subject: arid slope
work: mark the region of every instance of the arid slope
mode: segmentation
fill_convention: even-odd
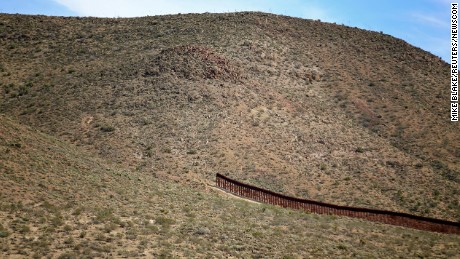
[[[67,18],[59,17],[0,15],[0,73],[1,81],[0,111],[24,124],[97,154],[101,159],[130,171],[203,189],[206,183],[211,184],[217,171],[243,181],[286,194],[340,204],[393,210],[453,220],[460,218],[459,190],[460,150],[457,135],[460,125],[448,122],[448,65],[437,57],[391,36],[339,25],[260,13],[178,15],[123,19]]]
[[[211,257],[215,258],[244,257],[296,258],[312,256],[317,257],[392,257],[399,255],[406,257],[446,257],[458,255],[460,241],[458,236],[412,230],[353,219],[313,215],[240,200],[209,187],[203,189],[191,188],[182,184],[162,181],[148,174],[121,169],[116,165],[104,162],[91,152],[20,124],[4,115],[0,115],[0,221],[0,258],[7,258],[144,258],[158,258],[183,257],[194,258]]]

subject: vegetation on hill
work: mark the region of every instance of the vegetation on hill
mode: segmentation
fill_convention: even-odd
[[[318,217],[230,199],[210,189],[217,171],[233,178],[285,194],[338,204],[391,210],[450,220],[460,220],[460,146],[457,135],[460,125],[449,123],[449,114],[445,104],[449,97],[449,66],[437,57],[389,35],[333,24],[261,13],[231,13],[227,14],[194,14],[121,19],[75,18],[0,14],[0,127],[2,184],[0,240],[4,254],[32,253],[43,228],[53,228],[50,232],[63,238],[56,242],[45,239],[50,251],[89,256],[94,253],[104,256],[138,256],[151,253],[181,256],[235,256],[254,255],[283,257],[316,254],[346,256],[425,255],[450,256],[458,247],[458,238],[338,218]],[[89,255],[82,248],[94,243]],[[70,231],[72,240],[64,242],[64,235]]]
[[[47,255],[58,258],[131,257],[230,257],[281,257],[290,258],[311,256],[386,257],[398,254],[408,257],[444,257],[455,256],[459,249],[459,236],[426,232],[367,222],[356,219],[314,215],[241,200],[213,188],[198,189],[159,180],[148,174],[125,170],[103,161],[90,152],[19,124],[0,114],[0,180],[2,184],[0,191],[0,257],[40,258]]]

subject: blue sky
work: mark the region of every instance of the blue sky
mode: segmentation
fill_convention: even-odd
[[[298,17],[333,22],[386,33],[405,40],[411,44],[426,50],[442,58],[446,61],[450,61],[450,3],[459,1],[449,0],[389,0],[385,1],[353,0],[243,0],[226,1],[204,0],[100,0],[0,0],[0,13],[37,14],[67,16],[124,17],[130,17],[165,14],[215,12],[252,11],[261,11]]]

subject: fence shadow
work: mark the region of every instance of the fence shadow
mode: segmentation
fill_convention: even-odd
[[[290,208],[312,213],[335,215],[366,219],[366,220],[388,224],[429,231],[452,234],[460,234],[460,223],[438,219],[425,217],[398,212],[355,207],[341,206],[316,201],[292,197],[277,193],[231,179],[218,173],[216,175],[216,183],[217,187],[239,196],[260,202],[280,206],[286,208]]]

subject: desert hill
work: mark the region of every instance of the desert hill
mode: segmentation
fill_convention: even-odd
[[[286,194],[338,204],[393,210],[452,220],[460,219],[459,189],[460,185],[460,148],[456,134],[460,126],[450,123],[447,102],[449,95],[449,65],[439,58],[389,35],[333,24],[261,13],[232,13],[226,14],[179,15],[121,19],[74,18],[0,14],[0,111],[2,115],[2,130],[37,147],[52,146],[37,161],[22,142],[2,140],[8,151],[4,158],[5,181],[14,181],[2,194],[3,201],[14,202],[24,199],[41,204],[37,192],[57,205],[66,201],[86,201],[89,207],[99,207],[93,196],[100,197],[104,206],[124,207],[123,196],[137,197],[134,191],[173,186],[175,198],[192,193],[201,193],[213,201],[217,193],[206,194],[217,171],[249,183]],[[248,215],[234,204],[230,213]],[[113,191],[124,188],[133,192],[133,196]],[[146,198],[139,198],[139,204],[154,202]],[[205,219],[207,213],[195,212]],[[74,180],[83,188],[75,188]],[[58,177],[66,172],[64,181]],[[43,137],[51,142],[39,141]],[[185,205],[179,202],[177,208]]]
[[[19,124],[12,119],[0,114],[0,180],[2,184],[0,191],[0,254],[2,258],[84,258],[195,257],[286,257],[325,256],[366,257],[373,256],[386,257],[398,254],[408,257],[431,256],[444,257],[455,256],[460,248],[459,236],[419,231],[343,217],[321,216],[254,203],[232,197],[212,188],[200,189],[160,180],[149,174],[121,169],[116,165],[100,160],[95,154],[56,138]]]

